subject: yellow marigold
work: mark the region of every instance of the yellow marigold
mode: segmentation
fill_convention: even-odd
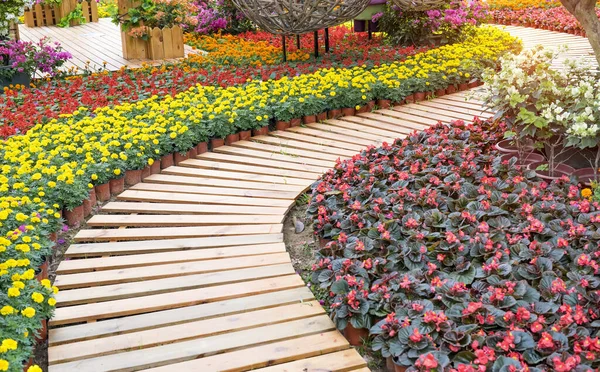
[[[11,315],[15,312],[14,308],[10,306],[6,305],[7,306],[3,306],[0,310],[0,314],[4,316]]]
[[[8,289],[7,293],[9,297],[16,297],[20,296],[20,292],[18,288],[16,288],[12,287]]]
[[[37,365],[32,365],[34,366],[30,366],[27,370],[27,372],[43,372],[43,370]]]
[[[41,293],[35,292],[31,295],[31,297],[35,303],[40,303],[44,301],[44,297]]]
[[[56,300],[54,298],[50,298],[48,301],[48,304],[51,306],[55,306],[56,304]]]
[[[25,309],[21,311],[21,314],[26,317],[31,318],[34,316],[35,316],[36,312],[32,307],[26,307]]]
[[[7,371],[10,365],[9,362],[3,359],[0,359],[0,371]]]
[[[6,350],[16,350],[18,345],[17,341],[14,340],[9,338],[10,339],[4,339],[0,347],[1,347]]]
[[[585,198],[588,198],[592,196],[592,190],[588,188],[586,188],[581,191],[581,196]]]

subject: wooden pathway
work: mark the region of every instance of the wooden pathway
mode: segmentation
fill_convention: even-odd
[[[465,102],[465,92],[432,100],[275,132],[222,147],[166,169],[124,192],[103,208],[103,213],[92,217],[88,222],[89,229],[81,230],[58,268],[56,284],[61,289],[49,336],[49,371],[133,371],[149,369],[155,371],[238,371],[256,369],[263,371],[368,371],[365,362],[341,335],[293,267],[283,242],[282,223],[294,200],[339,159],[349,158],[366,146],[393,140],[436,123],[460,119],[469,120],[482,113],[479,102]]]
[[[53,42],[59,42],[66,51],[70,52],[74,57],[61,68],[67,71],[82,72],[86,70],[96,71],[100,69],[115,71],[123,67],[132,68],[141,67],[142,63],[153,64],[161,63],[164,61],[136,60],[127,60],[123,58],[121,38],[119,27],[111,22],[110,18],[102,18],[96,23],[88,23],[74,27],[62,28],[55,26],[34,27],[30,28],[22,24],[19,27],[20,36],[23,41],[37,42],[44,37],[48,38]],[[190,47],[185,45],[185,56],[196,52]]]
[[[56,312],[50,323],[48,354],[51,372],[72,371],[246,371],[368,371],[366,363],[337,330],[299,275],[295,273],[283,241],[282,223],[294,200],[339,159],[348,159],[368,145],[403,137],[415,130],[421,130],[440,121],[446,123],[459,119],[469,121],[476,115],[486,119],[491,115],[482,111],[482,103],[462,92],[427,101],[275,132],[218,148],[153,175],[118,196],[118,200],[104,205],[103,213],[90,218],[87,229],[79,231],[58,268],[55,284],[60,287]],[[509,27],[510,31],[524,38],[526,48],[540,42],[552,47],[562,40],[563,34]],[[587,57],[588,50],[582,42],[577,55]],[[568,43],[576,36],[565,35]]]

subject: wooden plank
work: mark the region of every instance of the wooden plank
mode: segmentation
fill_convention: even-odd
[[[311,143],[328,146],[328,147],[344,149],[358,152],[373,142],[370,141],[362,140],[355,137],[346,136],[308,128],[297,127],[282,131],[271,132],[272,135],[282,138],[292,139],[298,141]]]
[[[279,207],[286,208],[290,207],[293,201],[282,199],[273,199],[250,197],[220,196],[216,195],[196,194],[185,194],[175,193],[134,190],[129,189],[125,191],[116,198],[119,200],[157,202],[182,203],[187,204],[212,204],[237,205]],[[188,169],[183,167],[183,170]]]
[[[98,17],[97,2],[93,0],[90,0],[89,3],[90,3],[91,21],[92,22],[98,22],[99,18]]]
[[[353,118],[360,122],[360,124],[350,121],[331,119],[324,122],[328,125],[343,128],[347,128],[358,131],[361,133],[367,133],[376,135],[380,138],[384,137],[389,139],[393,139],[405,137],[405,134],[411,132],[405,128],[403,135],[395,131],[390,131],[381,127],[381,125],[385,125],[385,124],[373,121],[368,119],[352,116],[350,117],[344,117],[341,119],[348,118]],[[369,122],[373,123],[373,126],[367,125],[364,123]]]
[[[82,322],[92,320],[103,319],[150,312],[160,310],[193,305],[251,295],[306,286],[303,281],[297,274],[273,278],[251,281],[241,284],[230,284],[163,294],[158,294],[137,298],[125,299],[94,304],[89,304],[57,308],[53,317],[50,321],[51,326]]]
[[[161,30],[162,31],[162,35],[163,43],[162,43],[164,50],[164,58],[167,59],[174,58],[173,43],[172,33],[172,29],[168,27],[166,27]]]
[[[330,331],[335,327],[326,314],[313,317],[234,332],[192,340],[110,355],[66,363],[56,364],[50,367],[49,372],[57,372],[78,370],[85,371],[101,370],[106,371],[134,371],[146,368],[171,364],[195,359],[208,354],[214,354],[262,343],[272,342]],[[346,347],[337,331],[338,337],[334,351]],[[194,371],[206,371],[215,369],[201,369],[189,369]],[[168,366],[168,370],[174,370]]]
[[[444,96],[435,100],[436,103],[448,105],[450,107],[454,107],[458,109],[463,108],[467,108],[472,110],[481,111],[486,109],[485,107],[480,104],[474,103],[467,101],[457,101],[448,99]]]
[[[148,182],[168,184],[176,184],[200,186],[212,187],[235,188],[248,192],[248,196],[259,196],[260,194],[254,190],[269,191],[275,191],[292,192],[301,193],[306,187],[299,185],[287,185],[237,180],[219,179],[204,177],[195,177],[177,176],[162,174],[154,174],[144,179],[144,182]]]
[[[86,23],[91,21],[90,8],[90,2],[86,1],[82,1],[81,3],[82,11],[82,15],[83,17],[86,21]]]
[[[315,372],[319,371],[336,372],[342,372],[364,367],[367,365],[365,361],[355,349],[348,349],[346,350],[330,353],[319,356],[263,368],[257,369],[256,372],[287,372],[310,371]]]
[[[429,119],[417,118],[392,111],[393,110],[381,109],[379,110],[368,113],[359,114],[358,116],[375,120],[406,128],[412,131],[425,129],[433,125],[437,124],[437,121]]]
[[[165,58],[165,42],[163,38],[163,33],[161,29],[155,27],[151,29],[151,33],[149,41],[149,58],[157,60],[161,60]]]
[[[36,20],[35,26],[37,27],[42,26],[48,24],[45,22],[45,18],[43,13],[43,9],[41,4],[35,4],[34,7],[35,16]]]
[[[240,257],[285,252],[285,245],[282,243],[237,246],[233,246],[220,248],[208,248],[180,251],[174,254],[173,252],[142,254],[134,255],[67,260],[60,263],[56,271],[58,275],[105,270],[110,270],[134,267],[157,265],[168,263],[172,263],[207,260],[225,258]]]
[[[58,307],[117,300],[127,298],[145,296],[168,292],[173,292],[217,285],[236,283],[259,279],[294,274],[292,263],[284,263],[275,265],[246,268],[210,273],[190,275],[183,280],[179,277],[164,278],[139,282],[124,283],[90,288],[84,288],[65,290],[61,290],[56,298]]]
[[[438,109],[438,108],[426,106],[419,103],[414,104],[410,104],[402,106],[395,107],[392,109],[396,110],[413,113],[420,116],[429,117],[437,117],[444,118],[448,119],[452,121],[457,120],[462,120],[468,122],[473,122],[473,116],[451,111]]]
[[[91,339],[96,339],[165,326],[239,313],[306,301],[314,299],[312,292],[305,286],[253,295],[242,294],[238,297],[221,301],[160,311],[144,314],[106,320],[99,322],[74,325],[49,330],[49,345],[57,345]]]
[[[172,166],[161,171],[164,174],[195,177],[218,178],[222,179],[239,180],[258,182],[262,182],[272,184],[288,184],[302,186],[307,186],[312,183],[310,180],[290,177],[274,176],[270,176],[259,174],[233,172],[191,168],[186,167]]]
[[[485,119],[493,116],[493,113],[489,112],[486,112],[482,109],[472,109],[466,106],[460,107],[448,104],[441,102],[437,100],[431,100],[433,101],[423,102],[419,103],[419,105],[437,109],[450,113],[453,115],[456,113],[462,114],[468,117],[472,118],[476,116],[480,118]]]
[[[147,371],[158,372],[164,372],[176,370],[207,371],[229,371],[227,372],[253,370],[257,368],[284,363],[296,360],[339,351],[348,348],[348,343],[338,331],[324,333],[305,336],[296,339],[286,340],[272,344],[263,345],[223,354],[215,355],[172,365],[149,369]],[[326,363],[324,371],[332,371]]]
[[[110,202],[101,208],[102,212],[116,213],[161,214],[229,214],[252,215],[284,215],[288,208],[249,206],[233,206],[219,205],[218,208],[213,205],[181,204],[182,203],[156,203],[134,202]],[[149,188],[131,188],[135,190],[158,191],[168,191],[165,189]],[[158,184],[155,186],[168,187],[167,185]]]
[[[282,225],[278,224],[270,224],[266,225],[251,225],[229,226],[213,226],[191,227],[161,228],[143,228],[123,230],[119,229],[104,229],[80,230],[73,239],[75,242],[94,241],[132,240],[186,238],[198,237],[239,235],[281,233],[282,229]]]
[[[278,152],[263,151],[246,148],[241,148],[230,146],[223,146],[213,149],[213,154],[227,154],[238,155],[252,159],[257,158],[257,162],[261,159],[277,160],[283,163],[288,163],[291,167],[296,164],[319,168],[332,168],[335,164],[335,159],[330,161],[297,156],[290,154],[282,154]]]
[[[323,131],[331,133],[338,134],[355,138],[364,139],[371,144],[381,143],[384,141],[389,141],[393,135],[385,134],[384,135],[373,133],[363,130],[364,128],[359,127],[357,128],[353,128],[350,126],[337,126],[329,123],[325,122],[321,123],[308,124],[306,127]]]
[[[184,48],[183,35],[183,31],[178,25],[174,25],[171,30],[172,34],[172,48],[173,58],[183,58],[185,54]]]
[[[99,356],[113,354],[133,348],[140,349],[177,342],[213,336],[223,333],[236,331],[308,318],[324,314],[324,310],[316,300],[304,303],[291,304],[278,307],[259,310],[216,318],[175,325],[101,339],[84,341],[74,344],[56,346],[48,348],[48,359],[50,365]]]
[[[94,243],[80,244],[72,244],[65,253],[65,257],[71,258],[82,257],[94,257],[112,255],[120,255],[165,252],[173,252],[192,249],[205,248],[212,248],[243,245],[278,243],[283,241],[283,234],[257,234],[255,235],[232,236],[201,238],[175,239],[156,240],[128,242]]]
[[[397,112],[406,115],[414,117],[414,118],[433,119],[443,123],[449,123],[455,119],[446,115],[441,115],[422,111],[416,108],[411,108],[407,107],[408,105],[400,106],[391,108],[391,111]]]
[[[270,136],[259,136],[251,138],[256,142],[265,143],[271,145],[284,147],[276,151],[282,151],[282,153],[294,153],[289,151],[288,148],[294,148],[304,150],[306,150],[317,153],[312,156],[319,156],[319,153],[324,154],[322,153],[334,155],[335,159],[339,157],[351,157],[357,154],[357,150],[350,150],[328,146],[332,141],[323,140],[316,143],[312,143],[304,142],[293,139]],[[244,146],[243,141],[240,141],[233,144],[235,146]],[[270,132],[275,135],[288,133],[281,131]],[[356,145],[349,145],[350,146],[356,148]],[[304,136],[296,135],[296,137],[302,137]]]
[[[336,154],[325,152],[327,148],[323,147],[318,147],[318,149],[303,149],[303,143],[300,143],[300,147],[291,147],[286,145],[286,142],[293,145],[296,143],[290,141],[286,141],[281,139],[267,136],[257,136],[252,139],[261,138],[262,141],[253,142],[249,141],[239,141],[232,144],[232,146],[241,150],[251,149],[265,152],[267,154],[277,154],[283,156],[296,157],[299,159],[305,159],[322,160],[334,162],[340,158],[344,159],[353,155],[341,154],[337,153],[346,151],[335,151]],[[307,147],[312,147],[311,145],[307,145]]]
[[[135,267],[123,269],[109,270],[63,275],[57,277],[54,284],[60,288],[67,289],[98,286],[132,282],[147,280],[206,273],[245,268],[290,263],[290,258],[287,252],[243,257],[226,258],[213,260],[182,262],[182,263],[156,265],[151,267]]]
[[[318,175],[312,173],[296,170],[280,169],[244,164],[214,161],[205,158],[203,159],[189,159],[179,163],[179,166],[186,167],[192,167],[205,169],[229,171],[233,172],[244,173],[260,174],[264,175],[299,178],[300,179],[307,179],[313,181],[317,179]]]
[[[34,10],[26,10],[24,13],[24,17],[26,26],[29,27],[35,27],[34,18]],[[28,34],[25,29],[24,31],[23,33],[24,35],[28,35]]]
[[[87,225],[91,227],[119,227],[123,226],[132,227],[156,227],[187,226],[201,226],[255,224],[279,224],[283,222],[284,215],[202,215],[181,214],[177,215],[96,215],[87,221]]]
[[[350,124],[362,126],[378,130],[383,130],[390,133],[394,136],[398,138],[402,138],[411,133],[416,129],[387,123],[389,122],[377,120],[376,118],[388,118],[382,115],[375,115],[373,119],[368,118],[360,116],[349,116],[340,118],[339,120],[333,119],[328,120],[327,122],[336,125],[339,123]],[[397,119],[389,118],[394,121],[397,121]]]
[[[274,168],[275,169],[279,169],[300,170],[307,173],[312,173],[313,179],[321,174],[332,166],[334,165],[332,164],[323,167],[308,165],[305,163],[297,163],[286,161],[281,161],[273,159],[263,158],[257,158],[251,155],[246,154],[242,156],[239,156],[216,152],[206,152],[196,157],[196,159],[237,164],[252,165],[260,165],[261,168],[268,169]]]

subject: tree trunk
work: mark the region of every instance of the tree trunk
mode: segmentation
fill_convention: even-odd
[[[595,12],[596,0],[560,0],[564,7],[579,21],[586,32],[589,41],[594,51],[596,59],[600,66],[600,20]]]

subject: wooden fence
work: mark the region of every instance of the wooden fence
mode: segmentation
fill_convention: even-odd
[[[20,40],[19,27],[18,23],[14,22],[10,22],[9,25],[9,39],[14,40]]]
[[[178,58],[184,58],[184,52],[183,31],[179,26],[163,29],[155,28],[148,30],[149,38],[147,41],[140,38],[132,37],[122,30],[122,41],[123,57],[126,59],[149,59],[156,60]]]
[[[33,27],[50,26],[58,24],[62,18],[66,16],[72,11],[76,9],[77,5],[81,3],[83,16],[86,22],[98,22],[98,16],[97,3],[95,0],[85,1],[79,3],[78,0],[63,0],[61,4],[53,6],[48,5],[36,4],[30,9],[26,9],[24,14],[25,24],[29,27]],[[79,21],[72,21],[71,26],[79,25]]]

